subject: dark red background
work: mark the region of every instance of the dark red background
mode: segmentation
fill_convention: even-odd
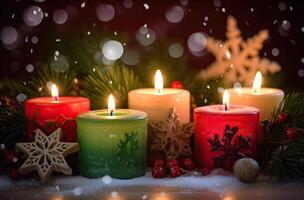
[[[42,23],[38,26],[33,28],[27,35],[36,35],[40,38],[37,46],[30,43],[22,44],[15,51],[8,51],[1,46],[0,49],[1,69],[1,77],[14,77],[17,75],[26,76],[31,75],[25,71],[26,64],[33,63],[38,61],[45,62],[53,55],[54,50],[46,41],[48,41],[49,33],[55,30],[63,34],[68,29],[72,27],[76,28],[86,24],[91,24],[96,22],[98,26],[107,26],[110,30],[128,32],[132,37],[141,25],[148,24],[156,33],[157,40],[167,37],[182,39],[185,51],[189,58],[189,65],[192,68],[201,69],[208,66],[214,59],[210,54],[200,57],[196,57],[191,54],[187,47],[187,39],[190,34],[201,31],[208,33],[211,28],[213,32],[211,36],[224,40],[225,38],[226,20],[228,15],[233,15],[238,21],[238,25],[242,32],[242,35],[246,38],[254,35],[261,29],[269,29],[270,33],[271,39],[267,41],[261,52],[262,56],[266,51],[268,59],[276,61],[283,67],[284,78],[281,87],[287,89],[303,89],[304,79],[298,76],[298,69],[304,69],[304,65],[301,61],[304,50],[304,32],[301,31],[301,27],[304,26],[304,1],[265,1],[221,0],[222,4],[218,9],[214,4],[213,0],[204,1],[202,0],[189,0],[188,5],[184,6],[187,11],[183,20],[177,24],[172,24],[167,21],[165,17],[166,10],[171,6],[179,4],[180,6],[180,1],[151,0],[141,1],[134,1],[133,7],[129,9],[124,8],[122,1],[104,1],[86,0],[86,8],[80,8],[81,3],[85,0],[47,0],[41,4],[32,0],[23,0],[19,2],[15,0],[2,0],[0,10],[0,28],[9,25],[15,26],[17,28],[22,25],[22,12],[28,5],[37,5],[41,7],[43,11],[49,13],[49,17],[43,19]],[[108,3],[114,6],[115,10],[115,17],[109,22],[102,22],[97,19],[95,12],[97,3]],[[63,25],[56,25],[52,20],[51,14],[58,9],[65,9],[68,7],[75,8],[77,12],[74,16],[69,18],[67,23]],[[278,29],[281,22],[286,19],[291,23],[291,28],[287,37],[279,34]],[[13,61],[19,62],[19,70],[12,71],[9,64]],[[284,11],[279,10],[278,5],[281,2],[285,2],[288,8]],[[271,53],[272,48],[278,48],[280,52],[279,56],[274,57]],[[203,20],[205,16],[209,17],[207,26],[203,26]],[[143,3],[148,3],[151,8],[148,10],[144,9]],[[35,50],[33,54],[28,53],[31,47]],[[225,14],[220,9],[224,7],[226,10]],[[15,12],[15,19],[10,17]],[[250,12],[250,8],[254,8],[254,12]],[[278,20],[278,23],[274,24],[274,20]],[[292,6],[292,11],[288,7]]]

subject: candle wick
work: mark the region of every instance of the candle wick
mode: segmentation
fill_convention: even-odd
[[[110,116],[113,116],[114,114],[114,110],[111,110],[110,112]]]
[[[53,101],[59,101],[59,97],[57,96],[53,96]]]
[[[226,104],[224,104],[224,107],[225,111],[228,111],[228,105]]]

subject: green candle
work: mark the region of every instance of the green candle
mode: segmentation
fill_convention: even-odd
[[[92,178],[107,175],[117,178],[132,178],[144,175],[146,166],[147,140],[147,114],[141,111],[126,109],[121,109],[115,110],[115,108],[112,110],[101,110],[93,111],[79,115],[77,119],[79,150],[80,171],[81,175]]]

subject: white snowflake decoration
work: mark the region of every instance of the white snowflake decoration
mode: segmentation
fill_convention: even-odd
[[[43,182],[47,180],[49,176],[53,173],[53,171],[61,172],[67,175],[71,175],[72,171],[65,160],[65,156],[78,151],[78,143],[69,143],[60,141],[61,135],[61,128],[57,128],[54,132],[47,136],[39,129],[36,130],[35,141],[26,143],[17,143],[16,146],[18,150],[25,152],[29,156],[26,160],[22,165],[19,170],[20,173],[26,173],[32,171],[37,171],[40,177]]]
[[[260,58],[258,55],[263,46],[263,42],[268,38],[268,30],[262,30],[256,35],[244,41],[241,36],[241,32],[237,26],[237,22],[235,18],[230,15],[227,20],[227,30],[226,35],[227,39],[225,42],[209,37],[207,41],[207,48],[215,57],[215,62],[210,65],[207,69],[201,71],[201,77],[206,80],[217,78],[222,76],[224,80],[224,83],[231,85],[236,82],[240,82],[247,86],[252,84],[256,71],[260,71],[264,74],[269,73],[273,74],[281,70],[281,68],[276,62],[272,62],[265,58]]]

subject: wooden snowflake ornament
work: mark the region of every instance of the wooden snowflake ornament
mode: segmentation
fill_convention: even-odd
[[[207,42],[207,48],[215,57],[215,62],[210,65],[207,69],[201,71],[201,75],[203,79],[207,80],[223,76],[224,82],[231,85],[236,82],[240,82],[247,86],[251,85],[255,75],[257,71],[261,71],[263,73],[269,73],[273,74],[281,70],[281,68],[276,62],[272,62],[265,58],[260,58],[258,55],[263,46],[263,42],[268,38],[268,30],[262,30],[256,35],[244,41],[241,36],[241,32],[237,26],[237,22],[235,18],[230,15],[227,20],[227,30],[226,34],[227,40],[224,42],[215,39],[211,37],[208,37]]]
[[[28,156],[27,160],[23,163],[19,170],[20,173],[25,173],[36,170],[38,173],[42,181],[45,182],[52,173],[54,171],[61,172],[67,175],[71,175],[72,171],[66,162],[64,157],[79,150],[78,143],[74,143],[60,142],[61,134],[61,128],[57,128],[54,132],[47,136],[39,129],[36,130],[35,138],[35,142],[25,143],[17,143],[16,146],[17,150],[19,150],[27,154]]]
[[[174,159],[181,155],[190,156],[192,155],[192,152],[190,144],[190,140],[193,133],[194,129],[193,123],[188,123],[184,124],[180,123],[179,118],[177,114],[173,108],[171,108],[168,117],[166,121],[156,122],[151,122],[149,123],[152,133],[152,141],[151,150],[152,152],[157,151],[161,151],[165,153],[167,159]]]

